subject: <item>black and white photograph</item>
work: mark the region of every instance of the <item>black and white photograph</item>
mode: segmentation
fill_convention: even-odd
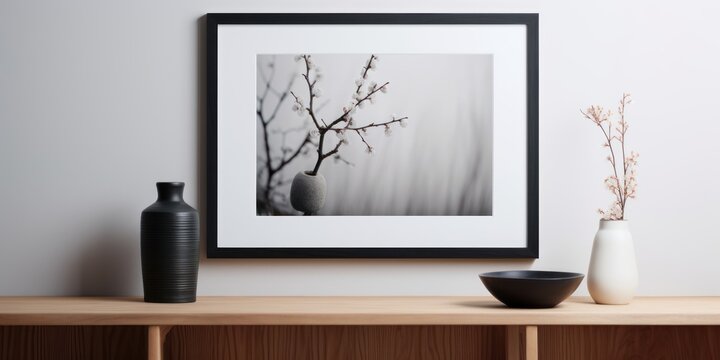
[[[534,15],[478,14],[470,16],[393,14],[314,14],[308,15],[224,14],[208,17],[208,52],[208,257],[361,257],[456,258],[537,256],[537,20]]]
[[[492,216],[493,203],[493,56],[489,54],[261,54],[257,55],[257,133],[256,144],[257,166],[257,215],[303,215],[410,216],[423,215],[446,216]]]

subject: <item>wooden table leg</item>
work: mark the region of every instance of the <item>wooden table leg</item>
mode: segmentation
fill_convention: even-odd
[[[162,360],[162,354],[163,344],[166,337],[169,332],[172,328],[172,326],[163,326],[153,325],[148,327],[148,360]]]
[[[506,354],[508,360],[538,360],[538,331],[537,326],[521,326],[513,325],[506,327]]]
[[[526,360],[538,360],[538,330],[537,326],[525,326],[525,348]]]

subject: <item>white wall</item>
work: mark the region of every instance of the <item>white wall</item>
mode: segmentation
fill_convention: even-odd
[[[204,69],[200,17],[207,12],[541,12],[540,105],[541,134],[540,157],[540,259],[536,261],[304,260],[202,260],[200,272],[199,294],[410,294],[486,294],[475,274],[483,271],[516,268],[558,269],[585,272],[597,221],[594,210],[610,199],[600,183],[606,172],[598,130],[581,118],[578,110],[594,102],[614,105],[624,90],[633,92],[635,100],[628,111],[631,124],[629,143],[641,153],[639,199],[629,207],[640,267],[642,294],[719,295],[720,241],[714,226],[719,214],[720,119],[716,108],[720,89],[720,24],[716,20],[720,4],[712,0],[675,2],[609,0],[601,2],[553,1],[400,1],[374,0],[339,3],[333,0],[240,2],[236,1],[95,1],[5,0],[0,5],[0,295],[141,295],[139,255],[139,212],[154,200],[156,180],[185,180],[188,184],[186,200],[203,208],[204,169],[203,78]]]

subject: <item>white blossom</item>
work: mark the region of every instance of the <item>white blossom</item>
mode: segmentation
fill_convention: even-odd
[[[402,119],[402,121],[401,119],[399,123],[400,125],[400,126],[404,128],[407,127],[407,123],[406,119]]]
[[[357,85],[358,87],[363,85],[363,81],[362,79],[359,79],[355,80],[356,87]]]
[[[390,126],[386,125],[385,124],[385,128],[384,132],[386,136],[390,136],[392,134],[392,130]]]

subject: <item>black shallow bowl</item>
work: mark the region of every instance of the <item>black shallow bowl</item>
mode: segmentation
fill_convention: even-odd
[[[516,271],[504,271],[484,273],[480,275],[482,282],[493,296],[509,307],[518,308],[551,308],[562,302],[575,291],[585,276],[579,273],[546,271],[518,270]]]

